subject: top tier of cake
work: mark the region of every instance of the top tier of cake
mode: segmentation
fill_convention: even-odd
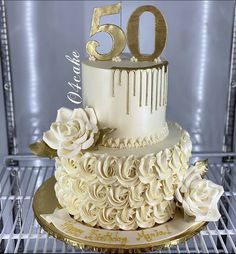
[[[123,60],[119,62],[111,61],[95,61],[87,60],[82,63],[83,79],[83,99],[84,105],[94,108],[101,127],[107,127],[117,129],[113,133],[107,136],[103,139],[102,144],[108,147],[142,147],[147,145],[156,143],[164,139],[168,134],[168,127],[166,123],[167,90],[168,84],[168,62],[163,60],[159,62],[132,62],[129,60]]]

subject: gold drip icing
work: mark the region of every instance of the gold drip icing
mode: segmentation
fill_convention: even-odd
[[[156,88],[156,92],[155,99],[156,97],[155,106],[155,110],[157,110],[158,104],[158,80],[159,72],[157,69],[156,74],[156,80],[155,84]]]
[[[148,94],[149,82],[148,78],[149,78],[148,72],[149,74],[149,70],[148,69],[146,73],[145,71],[146,80],[145,84],[146,82],[146,87],[145,91],[146,89],[145,94],[146,92],[145,101],[145,105],[148,106]]]
[[[159,72],[158,83],[158,106],[162,106],[160,105],[161,97],[161,86],[162,72],[160,68]]]
[[[165,96],[166,90],[165,92],[166,88],[165,82],[166,84],[165,79],[166,81],[166,74],[164,71],[163,76],[163,81],[162,79],[163,83],[163,87],[162,102],[162,106],[166,105],[165,104]]]
[[[162,86],[161,101],[161,106],[164,106],[164,99],[165,89],[164,91],[165,87],[165,69],[163,65],[162,72],[162,83],[161,81]]]
[[[133,89],[133,96],[136,96],[136,76],[134,71],[133,74],[134,72],[134,76]]]
[[[151,72],[151,114],[153,111],[153,76],[155,73],[154,74],[154,69],[152,69]]]
[[[128,80],[127,81],[127,85],[126,100],[126,105],[127,103],[126,110],[126,114],[128,114],[129,116],[130,112],[130,79],[129,74],[128,72],[127,78]]]
[[[165,105],[167,105],[168,91],[168,68],[167,66],[166,75],[166,81],[165,79],[166,83],[166,88],[165,101]]]
[[[116,68],[113,73],[112,88],[112,97],[115,97],[116,91],[116,85],[123,86],[123,89],[125,89],[126,99],[126,113],[129,114],[131,113],[130,103],[131,101],[131,96],[139,96],[139,107],[146,106],[150,106],[150,113],[152,113],[160,107],[167,105],[167,96],[168,76],[168,72],[167,61],[166,64],[160,64],[156,65],[160,68],[144,68],[140,70],[133,68],[120,68]],[[139,91],[137,90],[139,85]]]

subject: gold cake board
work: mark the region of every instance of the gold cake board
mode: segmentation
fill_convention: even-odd
[[[184,214],[178,209],[174,218],[167,222],[149,229],[129,231],[113,230],[107,230],[99,228],[94,228],[78,222],[68,216],[67,226],[62,230],[51,223],[48,223],[43,215],[48,214],[52,214],[56,208],[61,208],[57,200],[54,189],[55,181],[56,183],[55,177],[51,177],[41,185],[35,194],[33,201],[33,210],[36,218],[41,227],[52,236],[76,247],[97,251],[122,253],[143,252],[155,250],[176,245],[191,238],[202,230],[207,224],[207,222],[194,222],[194,219],[188,221],[184,220]]]

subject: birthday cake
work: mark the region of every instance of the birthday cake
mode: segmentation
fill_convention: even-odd
[[[217,203],[223,192],[223,188],[203,178],[208,166],[203,160],[190,166],[189,160],[191,155],[192,145],[189,133],[178,124],[167,122],[166,117],[168,82],[168,62],[154,54],[149,60],[137,54],[130,58],[114,55],[110,60],[106,55],[102,60],[102,56],[89,49],[90,58],[82,63],[83,79],[83,108],[70,109],[62,108],[58,110],[56,121],[51,125],[50,130],[44,133],[43,140],[46,147],[55,153],[56,165],[55,177],[57,181],[55,187],[56,196],[61,206],[76,220],[91,226],[109,229],[134,230],[140,228],[149,228],[166,222],[174,217],[176,209],[182,209],[186,216],[192,216],[198,221],[210,221],[218,220],[220,216],[217,207]]]

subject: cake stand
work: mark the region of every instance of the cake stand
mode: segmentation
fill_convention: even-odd
[[[52,214],[56,208],[61,208],[57,200],[54,190],[54,186],[56,182],[55,177],[51,177],[41,185],[35,194],[33,201],[33,210],[36,218],[41,227],[48,233],[54,237],[67,243],[79,248],[112,253],[120,253],[145,252],[160,249],[178,244],[189,239],[202,230],[207,224],[207,222],[195,222],[193,219],[185,220],[182,211],[178,209],[173,219],[163,224],[147,229],[142,229],[131,231],[111,230],[107,230],[100,228],[94,228],[78,222],[73,219],[68,215],[68,221],[65,221],[65,225],[62,225],[63,229],[62,231],[60,227],[57,227],[53,224],[48,222],[43,215],[48,214]]]

